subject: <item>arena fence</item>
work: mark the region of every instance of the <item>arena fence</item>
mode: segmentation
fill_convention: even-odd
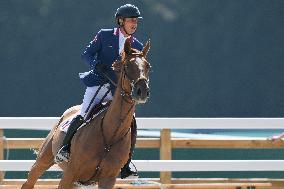
[[[160,129],[160,138],[138,138],[137,144],[136,148],[156,148],[160,149],[160,160],[135,160],[134,163],[139,171],[160,171],[160,179],[147,179],[147,182],[134,183],[130,180],[122,180],[118,179],[116,186],[118,188],[209,188],[268,188],[277,189],[284,188],[284,179],[258,179],[254,178],[246,179],[188,179],[190,178],[176,179],[172,178],[172,171],[176,172],[181,171],[284,171],[284,160],[172,160],[172,149],[177,148],[190,149],[194,148],[237,149],[284,149],[284,140],[274,141],[259,137],[235,138],[194,139],[186,138],[175,138],[171,137],[171,129],[284,129],[284,118],[137,118],[138,129]],[[21,149],[38,148],[44,139],[42,138],[6,138],[3,134],[3,129],[21,129],[44,130],[50,130],[60,118],[54,117],[2,117],[0,120],[0,170],[3,171],[28,171],[35,160],[4,160],[4,149]],[[0,176],[1,183],[0,188],[19,188],[24,181],[20,179],[3,179],[3,172]],[[37,188],[55,188],[59,180],[45,180],[38,181]],[[49,171],[59,171],[57,166],[53,166]]]

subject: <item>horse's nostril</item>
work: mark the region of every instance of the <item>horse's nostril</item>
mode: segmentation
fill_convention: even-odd
[[[150,95],[150,92],[148,90],[147,92],[147,97],[151,96]]]
[[[138,88],[137,93],[138,96],[141,96],[142,92],[140,88]]]

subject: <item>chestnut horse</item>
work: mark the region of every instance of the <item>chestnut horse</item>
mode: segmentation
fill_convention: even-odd
[[[74,182],[91,183],[97,182],[99,189],[111,189],[114,185],[121,168],[128,160],[131,142],[130,137],[130,128],[136,104],[141,103],[145,103],[149,95],[149,78],[150,64],[147,62],[146,57],[150,47],[149,40],[141,52],[131,47],[131,42],[126,39],[122,61],[113,63],[113,69],[117,72],[118,78],[117,88],[112,101],[108,109],[101,112],[94,118],[77,131],[72,140],[71,145],[71,150],[69,162],[63,162],[58,165],[63,171],[63,175],[58,187],[60,189],[67,189],[74,188]],[[65,121],[73,117],[78,113],[80,106],[75,106],[66,110],[59,121],[50,132],[40,148],[36,161],[29,172],[27,181],[22,185],[21,189],[33,189],[38,178],[48,169],[54,164],[54,158],[62,143],[65,134],[59,128]]]

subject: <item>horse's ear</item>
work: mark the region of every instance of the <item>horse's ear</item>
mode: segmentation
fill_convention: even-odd
[[[150,38],[146,43],[146,44],[143,49],[142,52],[144,57],[146,58],[149,50],[150,48]]]
[[[130,54],[131,50],[131,39],[129,38],[127,38],[124,45],[124,51],[126,54]]]

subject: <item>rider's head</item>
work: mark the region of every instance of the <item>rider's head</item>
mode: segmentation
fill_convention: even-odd
[[[136,31],[139,17],[140,18],[142,18],[140,14],[140,13],[139,9],[135,6],[131,4],[126,4],[118,8],[115,14],[116,21],[119,26],[122,30],[124,32],[128,35],[132,35]]]

